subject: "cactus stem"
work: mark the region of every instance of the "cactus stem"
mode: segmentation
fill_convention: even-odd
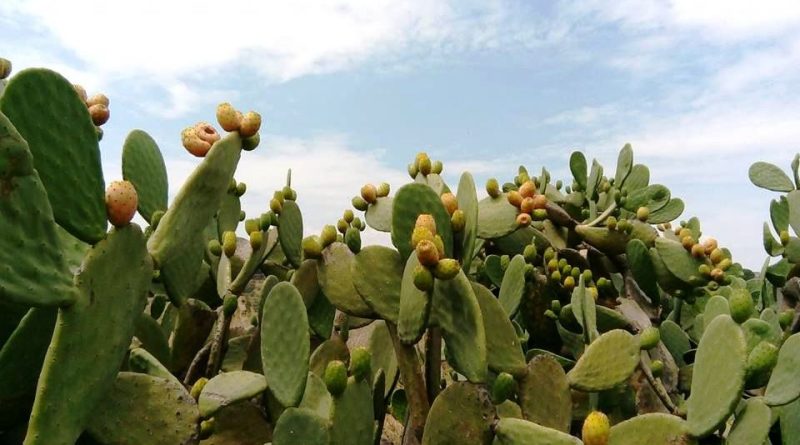
[[[211,345],[206,371],[207,376],[212,377],[218,374],[221,365],[224,347],[227,343],[228,333],[232,319],[232,316],[227,316],[222,308],[217,309],[218,315],[217,328],[210,343]]]
[[[399,339],[396,326],[392,323],[386,322],[393,343],[398,362],[399,369],[408,400],[408,418],[403,436],[402,445],[420,445],[430,406],[423,376],[421,372],[421,366],[414,346],[403,344]]]
[[[674,415],[679,416],[679,409],[672,401],[663,385],[652,373],[649,366],[645,364],[643,358],[640,357],[639,364],[638,366],[641,371],[659,399],[670,412]],[[647,354],[643,350],[640,354]]]
[[[599,215],[593,220],[585,225],[590,227],[595,226],[604,220],[616,210],[617,206],[616,202],[610,204],[608,208],[607,208]]]
[[[441,371],[441,351],[442,341],[440,328],[436,327],[430,327],[427,332],[425,348],[425,378],[427,389],[428,400],[435,400],[440,391]]]
[[[197,353],[190,364],[184,378],[183,384],[189,388],[200,376],[200,370],[203,364],[207,362],[211,348],[211,343],[209,342],[204,345]]]

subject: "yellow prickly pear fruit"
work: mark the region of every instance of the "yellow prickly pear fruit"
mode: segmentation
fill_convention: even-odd
[[[224,131],[231,132],[239,130],[240,124],[240,120],[234,107],[229,103],[225,102],[218,105],[216,111],[216,117],[217,121]]]
[[[423,176],[426,176],[430,174],[432,170],[432,164],[430,159],[426,156],[419,160],[418,164],[418,168],[419,172],[423,174]]]
[[[732,264],[732,262],[730,258],[724,258],[718,263],[717,267],[721,269],[722,271],[726,271]]]
[[[332,225],[325,225],[322,230],[320,236],[320,242],[323,248],[324,248],[336,241],[336,228]]]
[[[261,118],[260,114],[254,111],[249,111],[242,116],[239,128],[239,133],[242,138],[247,138],[255,135],[259,131],[261,124]]]
[[[282,209],[282,202],[278,199],[273,197],[270,201],[270,209],[273,213],[278,215],[281,213]]]
[[[337,230],[343,235],[347,230],[350,227],[348,222],[347,221],[343,219],[339,219],[337,222]]]
[[[303,252],[305,258],[312,259],[317,259],[321,257],[322,245],[318,239],[314,236],[310,236],[302,239],[301,245]]]
[[[533,212],[534,208],[533,203],[534,205],[534,199],[531,197],[524,197],[520,205],[520,212],[530,214]]]
[[[198,400],[201,393],[204,387],[208,381],[208,378],[204,377],[200,377],[192,386],[190,391],[190,395],[196,400]]]
[[[528,180],[521,184],[518,191],[523,198],[532,198],[536,193],[536,187],[533,181]]]
[[[12,64],[9,60],[4,58],[0,58],[0,80],[6,79],[10,74],[12,70]]]
[[[719,263],[725,258],[724,253],[721,249],[717,248],[714,248],[709,255],[709,257],[713,264],[717,264]]]
[[[519,192],[515,190],[513,190],[508,192],[506,197],[507,197],[508,202],[515,207],[520,208],[522,203],[523,198]]]
[[[344,211],[343,215],[343,219],[349,224],[353,221],[355,216],[354,215],[353,211],[349,209],[348,209]]]
[[[519,213],[516,218],[516,222],[519,227],[526,227],[531,224],[532,220],[532,218],[530,214],[526,213]]]
[[[533,209],[545,209],[547,205],[547,199],[545,195],[535,195],[533,198]]]
[[[563,281],[563,285],[564,289],[568,291],[572,291],[574,289],[575,285],[575,281],[574,277],[570,276],[567,276]]]
[[[115,227],[122,227],[128,225],[136,212],[138,205],[138,196],[134,185],[128,181],[113,181],[108,185],[105,195],[105,200],[108,219]]]
[[[220,135],[213,126],[208,123],[204,122],[200,122],[195,125],[195,133],[197,137],[206,142],[212,145],[220,139]]]
[[[705,247],[700,244],[695,244],[691,246],[691,255],[696,258],[701,259],[705,257]]]
[[[434,269],[434,276],[439,279],[444,280],[449,280],[453,278],[458,274],[460,269],[460,265],[457,260],[448,258],[444,258],[439,260]]]
[[[101,126],[107,122],[110,116],[110,112],[107,106],[100,104],[95,104],[90,106],[88,111],[91,117],[93,123],[97,126]]]
[[[390,191],[390,186],[387,182],[383,182],[377,186],[377,197],[385,197],[389,195]]]
[[[495,178],[491,178],[487,180],[485,187],[488,195],[493,198],[496,198],[501,195],[502,192],[498,182]]]
[[[714,250],[718,248],[718,243],[716,239],[712,238],[707,238],[703,243],[706,255],[710,255]]]
[[[639,207],[636,212],[636,216],[639,221],[645,222],[649,218],[650,212],[649,208],[645,207]]]
[[[421,291],[425,292],[432,291],[434,283],[434,279],[433,275],[429,269],[421,265],[417,265],[415,268],[413,279],[415,287]]]
[[[411,238],[412,247],[416,248],[421,241],[425,240],[434,241],[434,235],[429,231],[427,227],[415,227],[412,233],[412,240]]]
[[[417,245],[415,249],[420,264],[427,267],[435,267],[439,260],[439,253],[434,242],[427,240],[422,240]]]
[[[433,242],[437,249],[438,254],[440,258],[444,258],[446,256],[445,253],[443,241],[439,234],[435,234],[434,237]]]
[[[582,439],[585,445],[607,445],[608,443],[610,432],[610,422],[608,418],[604,413],[597,411],[592,411],[586,418],[583,424],[582,431]]]
[[[253,232],[256,231],[260,231],[260,220],[256,219],[249,219],[245,221],[245,230],[248,234]]]
[[[428,214],[420,214],[417,218],[415,223],[415,227],[424,227],[428,229],[432,235],[437,233],[436,223],[432,215]]]
[[[458,202],[456,196],[453,194],[448,192],[441,194],[440,198],[448,214],[452,216],[454,212],[458,209]]]
[[[232,231],[227,231],[223,233],[223,244],[222,242],[223,251],[228,258],[232,257],[236,251],[237,243],[237,239],[235,233]]]
[[[466,221],[464,211],[458,208],[451,216],[451,225],[453,232],[457,233],[462,231],[464,229]]]
[[[253,251],[257,251],[261,248],[263,241],[263,235],[260,230],[256,230],[249,233],[249,239],[251,247]]]
[[[684,248],[688,251],[692,250],[695,243],[694,239],[690,236],[686,236],[682,238],[681,239],[681,243]]]
[[[595,286],[591,286],[586,288],[586,292],[596,301],[598,297],[598,291],[596,287]]]
[[[374,204],[377,200],[378,191],[376,186],[372,184],[365,184],[361,189],[360,193],[363,200],[370,204]]]

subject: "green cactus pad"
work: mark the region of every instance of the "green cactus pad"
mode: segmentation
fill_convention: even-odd
[[[680,326],[676,323],[670,320],[665,320],[659,327],[661,341],[662,341],[672,356],[678,366],[682,366],[686,364],[683,357],[685,353],[691,349],[691,346],[689,338]]]
[[[575,318],[582,329],[584,336],[584,343],[588,344],[592,342],[599,334],[597,327],[597,311],[594,299],[586,290],[583,277],[579,278],[578,286],[573,289],[571,296],[570,305]]]
[[[658,253],[669,272],[684,283],[689,283],[693,277],[699,276],[698,268],[703,262],[693,257],[679,242],[664,238],[658,238],[655,243]]]
[[[385,377],[386,384],[385,386],[384,397],[388,396],[398,375],[398,364],[389,330],[385,322],[381,320],[376,320],[372,333],[369,340],[368,347],[371,355],[370,368],[372,372],[371,380],[374,379],[379,370],[383,370]]]
[[[142,313],[137,318],[135,328],[134,335],[140,342],[142,347],[152,354],[158,361],[168,367],[170,364],[170,349],[167,337],[164,334],[158,322],[149,315]]]
[[[9,302],[16,302],[26,306],[66,306],[72,304],[79,296],[73,284],[73,276],[66,257],[61,249],[62,243],[44,187],[33,165],[33,159],[26,143],[4,115],[0,112],[0,185],[4,191],[0,199],[0,231],[3,235],[0,242],[0,298]]]
[[[782,192],[790,192],[794,190],[794,185],[790,177],[778,167],[770,163],[764,162],[756,162],[750,166],[748,173],[751,182],[758,187],[773,191]]]
[[[586,189],[586,195],[590,200],[594,200],[597,194],[597,187],[600,181],[603,176],[603,167],[595,160],[593,160],[591,168],[589,172],[589,176],[587,180]]]
[[[417,218],[421,214],[431,214],[435,220],[437,232],[443,240],[445,253],[449,258],[452,254],[452,245],[453,241],[450,217],[444,207],[438,194],[426,185],[412,183],[401,187],[396,194],[393,201],[391,240],[400,253],[402,258],[406,260],[413,251],[411,243],[411,237]]]
[[[330,442],[330,432],[327,422],[312,411],[301,408],[289,408],[280,416],[275,426],[272,442],[273,445],[294,445],[298,444],[309,445],[328,445]]]
[[[787,339],[781,347],[778,357],[778,361],[772,372],[765,394],[765,401],[772,406],[785,405],[792,402],[800,397],[800,381],[797,377],[797,370],[800,369],[800,334],[794,334]]]
[[[144,374],[122,372],[118,374],[113,386],[97,406],[87,426],[88,433],[97,441],[104,444],[127,445],[185,445],[196,444],[198,440],[198,425],[199,415],[197,406],[194,400],[178,382]]]
[[[587,161],[583,153],[578,151],[576,151],[571,154],[569,161],[569,167],[575,181],[579,186],[585,190],[587,185],[587,177],[588,173]]]
[[[70,82],[53,71],[38,68],[21,71],[9,82],[0,101],[0,109],[11,121],[28,144],[43,185],[47,192],[56,222],[79,239],[93,244],[105,237],[106,227],[105,188],[96,131],[83,101],[79,98]]]
[[[603,227],[592,227],[585,225],[579,225],[574,229],[582,238],[585,241],[599,250],[609,255],[619,255],[625,253],[626,246],[630,238],[626,233],[619,231],[613,230]]]
[[[37,382],[50,341],[56,320],[57,312],[56,308],[32,308],[27,313],[0,351],[0,420],[0,429],[8,422],[12,424],[26,420],[35,394]]]
[[[571,387],[583,391],[599,391],[610,389],[626,380],[632,374],[639,362],[639,342],[638,338],[623,330],[612,330],[600,336],[588,346],[584,353],[567,375]]]
[[[472,176],[469,172],[463,172],[460,178],[457,191],[457,196],[458,208],[464,212],[465,220],[464,228],[461,232],[461,249],[462,267],[465,271],[469,271],[474,252],[478,228],[478,201],[475,182]]]
[[[648,248],[641,240],[634,239],[629,241],[626,250],[627,264],[630,269],[634,279],[639,287],[654,304],[660,303],[660,294],[657,282],[656,274]]]
[[[572,401],[569,384],[567,377],[561,365],[552,356],[540,355],[533,358],[527,365],[528,373],[520,382],[518,393],[523,416],[530,421],[546,427],[568,433],[572,420]]]
[[[511,260],[503,276],[499,292],[499,301],[508,318],[513,318],[517,311],[525,290],[525,270],[526,262],[522,255],[515,255]]]
[[[488,255],[484,261],[485,270],[486,274],[495,286],[500,287],[504,276],[504,272],[501,265],[500,256],[496,255]]]
[[[370,383],[366,381],[357,381],[351,376],[343,393],[333,399],[333,403],[330,421],[331,445],[371,445],[373,441],[373,425],[374,421],[373,402]]]
[[[228,190],[224,195],[220,202],[218,211],[216,216],[217,224],[218,239],[222,240],[225,232],[230,231],[235,232],[240,220],[239,220],[241,209],[241,199],[234,191]]]
[[[405,265],[401,286],[399,314],[398,319],[398,335],[401,341],[406,344],[415,344],[422,336],[428,324],[431,311],[432,296],[428,293],[420,290],[414,285],[414,278],[415,270],[419,264],[418,260],[416,255],[410,255]]]
[[[172,352],[170,369],[177,375],[189,365],[195,354],[204,344],[210,333],[216,318],[216,313],[209,308],[204,302],[190,298],[186,303],[177,310],[177,318],[175,322],[175,327],[170,342]]]
[[[448,281],[436,280],[432,300],[431,320],[441,327],[446,346],[448,362],[455,370],[463,375],[470,381],[474,383],[480,383],[485,381],[487,376],[487,345],[481,309],[470,283],[462,270],[456,277]]]
[[[730,416],[740,399],[745,377],[746,349],[744,334],[737,324],[727,315],[720,315],[706,328],[698,347],[695,357],[690,395],[687,401],[687,420],[688,432],[695,437],[702,437],[711,433]]]
[[[726,444],[731,445],[739,445],[762,444],[766,441],[772,423],[771,419],[772,415],[770,409],[761,398],[751,398],[744,403],[744,408],[738,413],[727,438]]]
[[[625,144],[618,154],[617,165],[614,178],[614,183],[617,188],[621,187],[628,175],[629,175],[633,165],[633,151],[630,144]]]
[[[107,393],[113,384],[119,366],[125,354],[134,330],[136,317],[143,311],[152,276],[152,263],[146,249],[143,235],[138,226],[132,224],[124,228],[112,230],[106,239],[96,244],[87,256],[83,269],[76,279],[76,284],[81,292],[81,298],[71,307],[60,310],[52,341],[45,359],[45,366],[38,382],[37,393],[28,429],[25,445],[50,444],[72,445],[85,427],[97,404]]]
[[[465,382],[458,382],[449,386],[434,400],[425,425],[422,445],[454,444],[473,445],[490,445],[492,440],[491,424],[495,416],[495,409],[487,391],[481,386]]]
[[[310,337],[306,309],[301,296],[295,287],[288,283],[279,283],[272,290],[263,307],[261,333],[261,353],[264,375],[273,395],[284,407],[297,406],[302,398],[308,371]]]
[[[326,296],[320,291],[313,303],[308,309],[308,313],[309,324],[314,334],[324,339],[330,338],[333,327],[336,309],[330,302]]]
[[[495,443],[498,445],[583,445],[579,439],[568,434],[554,429],[548,428],[526,420],[509,418],[505,418],[498,421],[495,428]]]
[[[616,329],[630,329],[630,323],[627,318],[616,310],[600,305],[595,305],[597,330],[601,333]],[[572,329],[573,327],[576,332],[580,330],[581,326],[578,322],[572,309],[572,304],[568,304],[563,306],[559,315],[561,323],[566,327]]]
[[[283,205],[283,209],[278,217],[278,233],[281,247],[288,260],[296,267],[299,267],[302,256],[303,223],[301,210],[294,201],[286,200]]]
[[[788,200],[782,195],[779,200],[772,200],[770,204],[770,218],[774,229],[778,233],[789,228],[789,216],[790,208]]]
[[[154,212],[167,209],[168,201],[168,181],[165,163],[161,151],[150,135],[141,130],[133,130],[128,135],[123,143],[122,164],[122,170],[123,178],[133,184],[137,192],[138,198],[138,211],[149,223]]]
[[[635,164],[632,168],[622,187],[622,191],[626,191],[630,192],[645,187],[649,184],[650,174],[648,167],[641,164]]]
[[[310,371],[319,377],[323,377],[328,363],[334,360],[338,360],[347,363],[349,359],[349,351],[346,344],[340,336],[336,335],[323,342],[315,349],[310,358],[310,362],[309,367]]]
[[[714,295],[707,302],[703,314],[703,322],[706,329],[709,326],[713,319],[721,315],[730,315],[730,309],[727,298],[720,295]]]
[[[360,296],[354,285],[352,273],[352,264],[355,260],[353,254],[344,243],[335,242],[323,251],[323,259],[317,263],[318,267],[318,279],[323,292],[334,306],[343,312],[360,317],[371,317],[375,314]]]
[[[320,292],[320,287],[318,277],[318,273],[316,260],[304,260],[301,264],[294,272],[291,277],[290,281],[297,289],[300,293],[307,308],[311,307]]]
[[[518,227],[516,219],[518,213],[518,209],[509,203],[506,194],[502,194],[495,198],[487,197],[479,201],[478,206],[477,237],[484,239],[491,239],[501,237],[515,231]]]
[[[475,295],[481,311],[485,333],[487,352],[487,360],[489,368],[497,373],[506,372],[516,377],[523,377],[526,371],[526,362],[518,336],[512,324],[497,298],[492,294],[490,290],[477,283],[471,283]]]
[[[393,198],[388,196],[386,197],[377,198],[377,200],[374,204],[370,204],[365,214],[366,223],[375,230],[382,232],[391,233]]]
[[[646,221],[651,224],[660,224],[670,222],[675,220],[683,213],[685,206],[683,201],[678,198],[672,198],[662,207],[657,210],[651,211],[649,216]]]
[[[665,206],[669,201],[671,195],[669,189],[662,185],[658,184],[653,184],[634,191],[628,194],[624,207],[627,211],[636,212],[638,208],[645,207],[652,211],[658,210]]]
[[[640,415],[614,425],[610,430],[608,445],[695,445],[697,441],[686,434],[686,425],[683,419],[672,415],[660,413],[649,413]]]
[[[318,416],[324,419],[328,419],[333,401],[331,395],[328,391],[324,381],[318,376],[312,372],[309,372],[303,396],[300,403],[299,408],[303,408],[311,410]]]
[[[401,285],[404,268],[404,263],[396,250],[383,246],[375,245],[364,248],[356,255],[351,265],[351,271],[354,286],[367,305],[371,307],[378,316],[386,320],[397,323],[399,316]]]
[[[233,371],[235,372],[222,373],[215,376],[209,380],[203,388],[198,400],[198,404],[201,417],[206,418],[212,417],[215,413],[224,407],[256,396],[266,390],[267,386],[267,381],[263,375],[247,371]]]
[[[203,232],[217,210],[229,186],[241,154],[241,140],[235,131],[216,142],[203,160],[185,182],[148,241],[148,249],[160,268],[161,276],[172,302],[178,306],[182,305],[187,297],[192,294],[197,270],[202,261],[205,242]]]
[[[146,350],[142,348],[135,348],[130,351],[128,359],[128,366],[130,371],[146,374],[156,377],[172,380],[180,384],[176,377],[160,362],[151,354]]]

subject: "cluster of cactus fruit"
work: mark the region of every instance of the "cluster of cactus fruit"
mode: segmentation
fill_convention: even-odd
[[[408,168],[412,180],[390,196],[389,184],[365,185],[338,222],[304,238],[303,218],[290,177],[265,205],[265,214],[247,219],[240,206],[247,187],[233,178],[242,153],[259,145],[260,115],[221,104],[215,117],[225,136],[206,122],[188,128],[180,135],[183,147],[203,160],[170,201],[164,160],[155,141],[142,130],[133,130],[124,141],[121,179],[104,186],[93,106],[61,75],[45,69],[26,69],[7,81],[11,63],[0,58],[0,357],[0,444],[48,445],[303,444],[315,445],[426,444],[540,445],[789,444],[800,442],[800,325],[794,309],[800,300],[800,237],[800,201],[799,156],[792,164],[794,180],[772,164],[754,163],[749,175],[755,185],[784,194],[770,204],[771,227],[764,225],[764,244],[769,257],[757,274],[734,262],[728,250],[702,235],[696,217],[674,224],[685,207],[664,185],[651,184],[648,167],[634,163],[630,145],[621,149],[613,177],[578,151],[570,156],[571,185],[552,181],[546,169],[533,178],[523,166],[509,183],[489,179],[483,199],[470,173],[463,173],[453,191],[442,178],[443,164],[421,153]],[[392,245],[362,246],[361,232],[367,229],[390,233]],[[148,226],[143,230],[132,220],[137,212]]]

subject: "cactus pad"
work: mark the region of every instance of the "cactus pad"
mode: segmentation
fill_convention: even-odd
[[[369,341],[368,348],[370,352],[372,377],[374,379],[379,370],[383,370],[386,383],[384,393],[384,397],[389,395],[398,373],[398,364],[389,330],[385,321],[379,320],[375,322]]]
[[[288,283],[279,283],[271,291],[263,307],[261,331],[261,353],[264,375],[272,393],[283,406],[297,406],[302,398],[308,371],[310,337],[306,309],[301,296],[295,287]]]
[[[373,423],[374,419],[372,394],[370,384],[366,381],[357,381],[351,376],[343,393],[333,399],[333,405],[331,415],[331,438],[330,445],[371,445],[373,441]]]
[[[0,101],[0,109],[9,119],[28,143],[37,170],[46,189],[56,222],[76,237],[88,243],[95,243],[104,237],[106,229],[105,188],[96,131],[83,101],[79,98],[70,82],[55,72],[44,69],[28,69],[18,73],[8,84]]]
[[[526,371],[526,365],[519,339],[512,324],[497,298],[485,287],[477,283],[472,283],[472,287],[481,311],[485,333],[487,352],[487,360],[489,368],[496,372],[506,372],[517,377],[523,376]]]
[[[122,173],[124,179],[133,183],[138,195],[138,211],[149,223],[154,212],[167,209],[168,201],[168,181],[165,163],[162,155],[156,143],[149,134],[141,130],[133,130],[128,134],[123,145],[122,162]]]
[[[391,232],[392,216],[393,198],[387,196],[378,198],[374,204],[370,204],[365,214],[366,223],[375,230],[388,233]]]
[[[687,423],[689,433],[696,437],[702,437],[712,432],[730,416],[740,399],[745,377],[746,349],[744,334],[737,324],[728,315],[720,315],[715,318],[706,329],[700,341],[695,357],[690,395],[687,401]]]
[[[638,338],[623,330],[612,330],[600,336],[588,346],[584,353],[567,375],[571,387],[583,391],[599,391],[609,389],[627,380],[635,369],[639,361],[639,342]]]
[[[401,286],[400,301],[398,323],[398,334],[401,341],[406,344],[415,344],[422,336],[427,326],[431,311],[431,304],[432,298],[429,292],[422,291],[417,288],[414,283],[415,270],[419,264],[416,254],[408,257],[405,266]]]
[[[404,269],[404,263],[396,250],[383,246],[374,245],[364,248],[356,255],[351,265],[351,271],[354,286],[368,306],[372,308],[378,316],[393,323],[397,323],[399,315],[401,285]]]
[[[444,249],[447,256],[452,255],[452,245],[453,239],[449,213],[444,207],[438,194],[426,185],[415,183],[402,186],[397,192],[393,200],[391,240],[400,253],[402,258],[406,259],[412,252],[411,237],[417,218],[421,214],[431,214],[435,220],[437,233],[441,236],[444,245]]]
[[[787,339],[781,347],[778,357],[778,361],[772,372],[765,394],[765,400],[770,406],[785,405],[792,402],[800,397],[800,381],[797,377],[797,370],[800,369],[800,334],[794,334]]]
[[[583,445],[579,439],[568,434],[554,429],[548,428],[526,420],[509,418],[505,418],[498,421],[495,428],[495,444],[501,445]]]
[[[234,371],[216,375],[207,382],[203,388],[198,401],[200,416],[204,418],[208,418],[224,407],[238,402],[252,398],[266,390],[267,384],[265,377],[263,375],[247,371]]]
[[[278,217],[278,232],[280,243],[282,250],[292,265],[299,268],[302,256],[302,249],[301,245],[303,236],[303,225],[302,214],[299,208],[295,201],[286,200]]]
[[[525,269],[526,263],[523,255],[514,255],[504,273],[499,292],[499,300],[508,317],[512,318],[516,313],[525,291]]]
[[[330,442],[330,434],[327,423],[324,419],[319,417],[312,411],[301,408],[289,408],[280,416],[275,426],[272,443],[274,445],[293,445],[297,444],[310,445],[328,445]]]
[[[196,404],[185,388],[175,381],[143,374],[122,372],[118,374],[113,386],[96,408],[87,427],[88,432],[97,442],[120,445],[189,445],[197,443],[199,412]]]
[[[639,287],[651,301],[656,304],[660,301],[660,294],[657,282],[656,274],[648,248],[641,240],[633,239],[627,244],[626,251],[627,263],[636,282]]]
[[[468,273],[474,253],[478,227],[478,202],[475,183],[472,175],[468,172],[464,172],[461,176],[458,186],[457,195],[458,208],[464,212],[465,222],[463,230],[461,232],[461,246],[462,268]]]
[[[664,264],[671,274],[685,283],[689,283],[693,277],[699,276],[698,270],[699,266],[704,263],[694,258],[679,242],[664,238],[658,238],[655,242],[655,246]]]
[[[466,382],[458,382],[447,387],[434,401],[425,426],[422,445],[433,445],[455,443],[467,445],[489,445],[492,441],[491,424],[495,417],[495,409],[486,390],[480,386]]]
[[[520,404],[524,418],[534,423],[568,433],[572,419],[572,401],[569,384],[565,373],[562,367],[554,358],[544,355],[540,355],[533,358],[528,364],[528,373],[521,381],[518,392],[519,392]]]
[[[514,231],[519,227],[516,220],[518,209],[509,203],[506,194],[502,194],[495,198],[487,197],[478,202],[478,210],[477,236],[484,239],[491,239],[501,237]]]
[[[637,416],[615,425],[611,428],[608,445],[694,445],[698,442],[686,434],[686,426],[684,420],[674,415],[659,413],[651,413]]]
[[[298,408],[304,408],[313,412],[318,416],[325,419],[329,418],[332,403],[332,396],[328,391],[324,381],[318,376],[312,372],[309,372],[304,392],[303,397]]]
[[[354,256],[348,247],[344,243],[335,242],[323,251],[323,259],[318,262],[318,279],[324,294],[333,305],[342,312],[361,317],[369,317],[373,315],[372,309],[363,301],[354,285],[351,266],[354,261]]]
[[[772,415],[770,409],[761,398],[751,398],[744,403],[744,408],[738,413],[727,438],[726,444],[731,445],[738,445],[761,444],[765,443],[772,423],[771,419]]]

